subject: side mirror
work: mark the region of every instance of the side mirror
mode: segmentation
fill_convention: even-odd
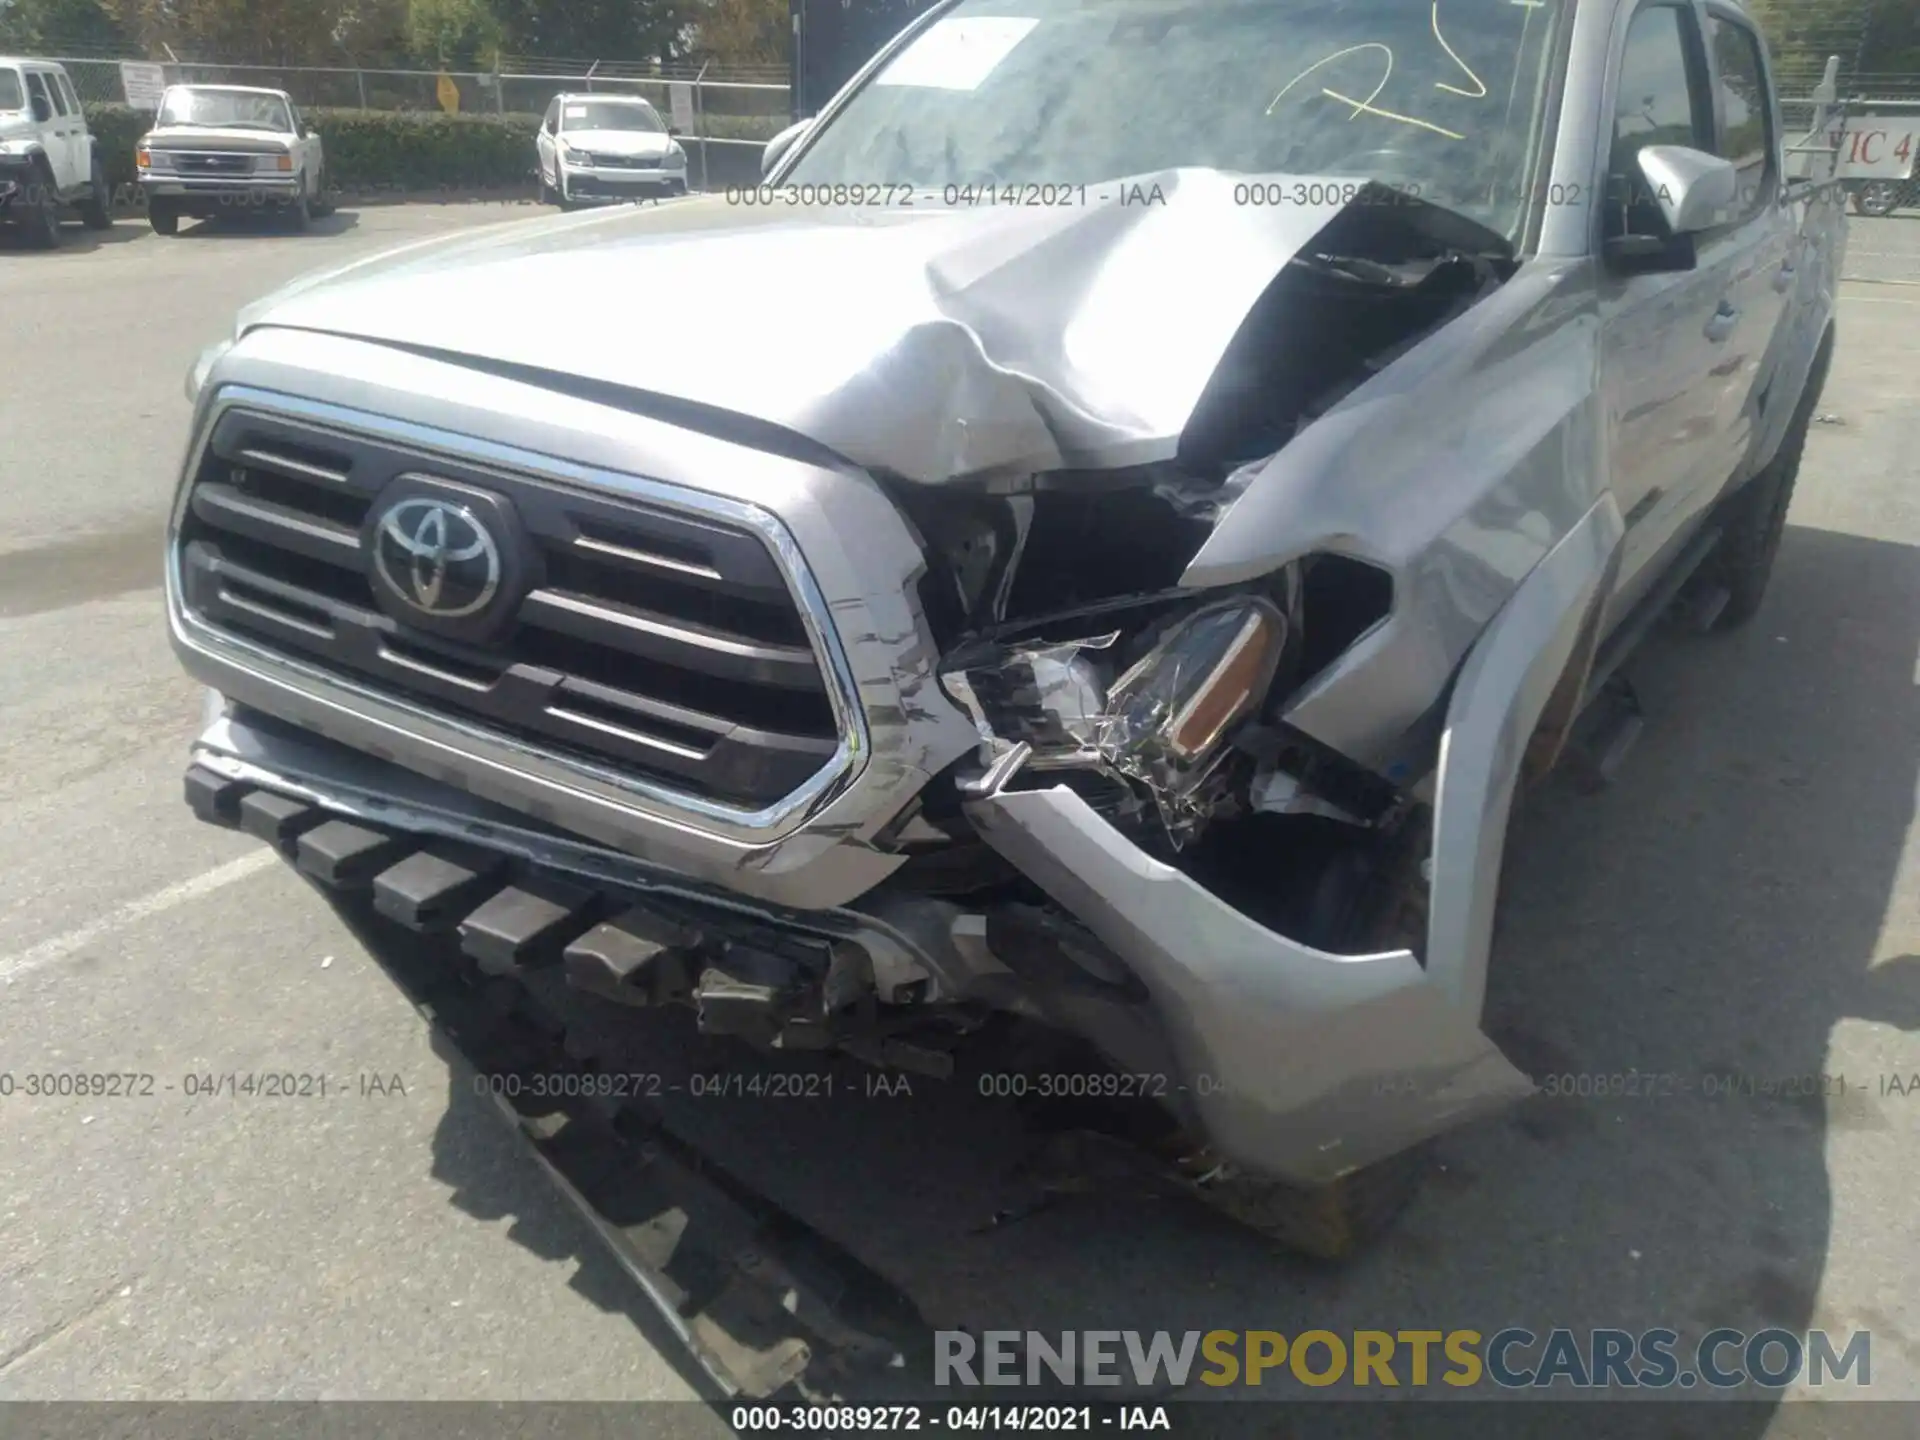
[[[54,116],[50,102],[42,97],[37,96],[32,99],[31,106],[32,118],[38,123],[49,123]]]
[[[1724,222],[1734,207],[1738,196],[1738,171],[1730,161],[1686,146],[1647,146],[1638,151],[1637,160],[1642,180],[1661,211],[1672,235],[1691,235]]]
[[[769,176],[780,160],[811,127],[815,122],[811,118],[800,121],[784,129],[766,143],[761,159],[762,178]]]
[[[677,139],[682,137],[683,131],[676,127],[669,125],[666,132],[670,138]]]
[[[1645,146],[1636,153],[1639,195],[1621,198],[1628,213],[1645,212],[1632,201],[1651,199],[1664,223],[1664,234],[1633,233],[1606,239],[1603,252],[1610,267],[1624,274],[1689,271],[1697,264],[1695,235],[1726,221],[1738,201],[1738,172],[1731,162],[1686,146]]]

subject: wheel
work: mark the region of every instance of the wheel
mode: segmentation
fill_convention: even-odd
[[[33,185],[32,203],[27,207],[24,227],[29,244],[38,249],[55,249],[61,244],[61,203],[49,177],[36,176]]]
[[[283,217],[295,233],[304,233],[309,227],[312,212],[309,199],[303,185],[302,191],[296,200],[285,205],[283,213]]]
[[[1856,213],[1868,217],[1883,217],[1893,212],[1897,207],[1900,197],[1898,184],[1891,181],[1877,180],[1867,182],[1854,192],[1852,198]]]
[[[315,187],[315,193],[309,203],[309,213],[312,218],[324,218],[331,215],[336,211],[337,205],[330,191],[330,179],[323,165]]]
[[[1342,1261],[1355,1256],[1392,1225],[1415,1196],[1428,1166],[1429,1152],[1425,1146],[1418,1146],[1351,1173],[1324,1187],[1305,1189],[1250,1175],[1230,1175],[1197,1186],[1198,1193],[1211,1207],[1294,1252],[1322,1261]]]
[[[1714,578],[1729,592],[1729,599],[1714,624],[1714,630],[1728,630],[1743,625],[1757,613],[1766,589],[1783,531],[1819,389],[1817,379],[1801,403],[1771,463],[1728,501],[1725,528],[1714,558],[1709,561]]]
[[[539,202],[544,205],[552,205],[557,206],[562,202],[558,191],[548,180],[544,170],[537,170],[539,197]]]
[[[180,218],[177,211],[167,202],[157,199],[151,199],[148,206],[148,216],[151,229],[155,234],[166,237],[177,236]]]
[[[111,191],[101,161],[96,157],[92,162],[89,191],[87,198],[80,203],[79,209],[83,223],[87,228],[98,231],[110,228],[113,222],[111,210]]]

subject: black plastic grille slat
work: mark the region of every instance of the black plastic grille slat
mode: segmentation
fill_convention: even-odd
[[[812,642],[776,558],[757,533],[610,495],[581,493],[552,483],[274,417],[233,410],[221,419],[202,465],[181,531],[184,598],[190,610],[221,629],[373,687],[562,754],[641,772],[697,796],[756,806],[782,799],[830,761],[839,743],[837,718]],[[359,536],[380,491],[402,475],[432,476],[506,495],[539,552],[535,585],[506,631],[487,644],[465,644],[412,629],[379,607]]]

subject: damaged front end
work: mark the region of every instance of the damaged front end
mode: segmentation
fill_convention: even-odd
[[[214,365],[203,407],[283,404],[267,392],[318,392],[301,434],[328,445],[372,425],[352,373],[437,420],[379,442],[438,457],[487,446],[474,486],[585,453],[598,468],[552,476],[576,507],[584,489],[680,514],[695,493],[811,587],[821,634],[751,648],[794,669],[815,653],[853,722],[840,737],[846,766],[756,829],[756,816],[677,809],[671,793],[635,797],[606,779],[591,810],[570,756],[503,744],[479,765],[476,734],[360,686],[315,693],[313,672],[263,663],[259,647],[212,664],[176,580],[176,643],[231,697],[200,738],[190,791],[203,814],[278,842],[318,879],[355,885],[400,924],[453,930],[483,972],[535,973],[616,1006],[689,1008],[701,1030],[781,1051],[843,1050],[876,1065],[949,1076],[963,1044],[1008,1014],[1087,1041],[1111,1067],[1170,1080],[1157,1097],[1216,1177],[1237,1168],[1302,1186],[1328,1183],[1528,1089],[1479,1029],[1479,987],[1514,757],[1576,645],[1618,533],[1618,517],[1595,505],[1475,616],[1419,613],[1412,584],[1445,583],[1472,599],[1473,566],[1419,567],[1417,550],[1449,525],[1473,525],[1498,476],[1474,477],[1359,525],[1284,470],[1307,437],[1344,422],[1427,341],[1467,326],[1514,286],[1512,248],[1474,222],[1373,185],[1313,216],[1234,217],[1225,176],[1188,173],[1186,201],[1148,219],[1091,213],[1048,225],[1101,245],[1103,275],[1158,226],[1182,242],[1216,220],[1259,240],[1229,293],[1188,318],[1200,342],[1128,391],[1119,357],[1088,345],[1055,347],[1027,307],[1047,247],[1023,236],[1017,262],[994,265],[1004,222],[914,222],[859,238],[876,257],[911,258],[930,313],[886,320],[884,345],[847,347],[859,384],[768,366],[747,377],[780,390],[756,401],[716,367],[634,386],[647,363],[603,350],[561,357],[557,333],[529,323],[504,355],[498,328],[449,353],[400,344],[379,280],[339,313],[298,296]],[[1449,646],[1448,674],[1403,685],[1393,764],[1300,721],[1301,700],[1366,666],[1367,647],[1396,625]],[[734,584],[717,558],[583,532],[599,556],[676,571],[672,591]],[[1242,506],[1292,486],[1310,499],[1249,547]],[[592,692],[616,697],[655,675],[631,644]],[[1041,318],[1067,336],[1120,308],[1111,274],[1095,305]],[[563,649],[522,612],[523,683]],[[485,646],[467,646],[450,694],[491,693]],[[1225,538],[1240,546],[1227,580],[1197,567]],[[646,706],[629,703],[619,722],[641,746],[652,743]],[[411,625],[404,642],[441,663],[452,651]],[[358,630],[392,636],[388,618],[356,608]],[[345,656],[396,685],[387,655]],[[1056,373],[1018,363],[1057,351],[1075,362]],[[550,524],[541,539],[563,555],[573,533]],[[788,723],[768,707],[750,730]]]

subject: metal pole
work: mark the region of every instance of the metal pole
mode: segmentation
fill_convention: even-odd
[[[1862,27],[1854,59],[1854,76],[1852,89],[1857,97],[1860,87],[1859,75],[1863,72],[1868,41],[1874,18],[1874,0],[1868,0],[1861,22]]]
[[[359,107],[363,110],[368,109],[364,75],[364,71],[357,68],[355,72],[359,102]]]
[[[694,81],[695,132],[700,142],[700,188],[703,193],[708,190],[708,145],[704,130],[704,110],[702,80],[711,61],[704,61]]]
[[[789,69],[790,123],[797,123],[801,118],[801,77],[803,73],[804,51],[804,0],[790,0],[792,36],[790,50]]]

